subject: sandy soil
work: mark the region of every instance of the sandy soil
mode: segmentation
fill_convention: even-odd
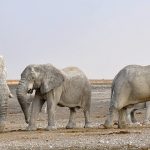
[[[27,124],[25,123],[23,114],[17,101],[15,97],[9,100],[8,114],[6,127],[5,132],[0,134],[0,149],[12,149],[10,150],[17,149],[37,149],[41,150],[45,149],[63,149],[70,150],[83,149],[81,150],[90,149],[114,149],[112,150],[121,149],[146,149],[144,150],[150,149],[150,127],[141,127],[125,129],[104,129],[102,124],[103,124],[108,114],[109,103],[110,97],[110,85],[93,85],[92,92],[92,103],[91,114],[92,128],[86,129],[83,128],[84,122],[83,114],[81,110],[78,111],[76,116],[77,128],[75,129],[64,129],[68,121],[69,112],[68,108],[57,108],[56,115],[56,122],[58,129],[54,131],[45,131],[45,127],[47,126],[47,115],[42,111],[37,122],[38,126],[38,131],[26,131]],[[139,121],[142,121],[144,114],[144,110],[140,110],[142,111],[137,111],[136,116]],[[10,86],[12,92],[15,96],[15,86]]]

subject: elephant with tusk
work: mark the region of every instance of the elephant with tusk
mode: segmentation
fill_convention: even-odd
[[[63,107],[69,107],[70,111],[70,115],[68,124],[67,124],[66,128],[73,128],[75,127],[74,116],[77,108],[82,108],[84,113],[85,121],[85,127],[89,127],[90,126],[89,117],[91,102],[91,87],[89,82],[86,76],[85,75],[79,68],[75,67],[69,67],[65,68],[62,70],[57,69],[57,68],[50,64],[42,64],[38,65],[28,65],[24,70],[21,75],[21,79],[17,88],[17,97],[23,111],[25,118],[26,122],[29,124],[27,129],[30,130],[36,130],[37,128],[35,123],[37,119],[38,115],[41,110],[42,107],[45,102],[47,103],[48,123],[47,130],[55,129],[56,128],[55,123],[55,110],[57,105]],[[30,103],[27,102],[27,96],[26,98],[27,93],[32,93],[34,89],[35,91],[35,95],[32,102],[31,115],[29,113],[29,109]]]

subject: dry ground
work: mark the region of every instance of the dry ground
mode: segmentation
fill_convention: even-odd
[[[0,149],[11,149],[9,150],[18,149],[37,149],[41,150],[48,149],[65,149],[70,150],[83,149],[81,150],[90,149],[115,149],[113,150],[120,149],[146,149],[150,148],[150,127],[142,127],[126,129],[104,129],[102,125],[107,117],[110,97],[110,85],[98,85],[92,86],[92,98],[91,119],[93,128],[87,129],[83,129],[84,121],[83,115],[81,110],[78,111],[76,116],[77,128],[73,129],[66,130],[65,126],[67,123],[69,114],[69,110],[66,108],[57,108],[56,115],[56,122],[58,129],[54,131],[44,131],[47,124],[47,115],[43,112],[41,113],[37,122],[38,126],[38,131],[26,131],[27,126],[24,120],[23,114],[17,101],[15,97],[13,99],[9,100],[9,104],[7,122],[5,132],[0,134]],[[142,121],[144,114],[144,110],[137,112],[136,116],[139,121]],[[12,92],[15,96],[15,86],[10,86]]]

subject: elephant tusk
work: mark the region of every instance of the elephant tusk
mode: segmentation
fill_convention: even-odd
[[[13,98],[14,97],[13,94],[10,93],[9,96],[9,98]]]

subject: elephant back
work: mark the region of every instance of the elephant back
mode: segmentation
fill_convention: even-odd
[[[62,70],[66,76],[65,81],[63,84],[63,90],[61,98],[62,100],[65,104],[73,107],[76,106],[82,107],[86,102],[86,101],[90,101],[91,91],[91,87],[89,81],[86,76],[79,68],[75,67],[67,67]],[[85,98],[85,94],[87,97],[89,98]]]

